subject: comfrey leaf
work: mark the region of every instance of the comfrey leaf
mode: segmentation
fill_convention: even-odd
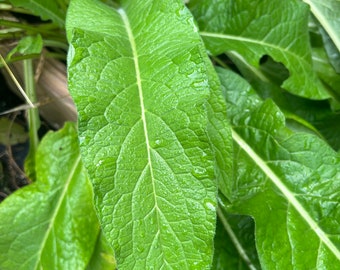
[[[339,154],[332,150],[324,141],[313,135],[302,133],[292,133],[284,127],[284,116],[271,100],[263,102],[257,98],[255,92],[245,85],[243,80],[239,76],[240,86],[237,90],[229,88],[228,78],[232,77],[236,79],[237,75],[219,68],[219,73],[229,108],[235,107],[234,100],[240,100],[239,108],[229,109],[233,129],[232,133],[235,144],[234,155],[234,174],[233,185],[234,196],[231,200],[231,204],[224,209],[232,213],[252,215],[255,221],[257,249],[262,267],[270,269],[291,267],[295,269],[323,269],[340,267],[340,240],[339,217],[340,159]],[[242,107],[248,103],[246,111],[242,112]]]
[[[67,29],[71,47],[69,58],[69,88],[79,111],[79,135],[83,159],[94,187],[96,206],[105,236],[115,251],[118,267],[125,269],[175,268],[182,269],[205,269],[211,265],[213,240],[215,227],[216,185],[214,178],[213,157],[207,130],[208,121],[205,105],[209,98],[209,80],[206,70],[207,57],[192,17],[181,0],[157,1],[121,1],[121,6],[116,9],[94,0],[73,0],[70,6],[67,21]]]
[[[0,269],[6,270],[19,269],[84,269],[90,260],[99,230],[99,224],[94,210],[91,186],[84,168],[80,159],[76,130],[73,124],[67,124],[63,129],[57,132],[47,134],[41,142],[36,155],[36,172],[37,178],[36,182],[17,191],[4,200],[0,205]]]
[[[308,6],[301,2],[293,0],[282,1],[278,0],[267,0],[263,1],[245,0],[236,1],[226,0],[194,0],[189,2],[189,6],[198,22],[201,36],[204,40],[208,50],[214,55],[232,51],[239,53],[252,65],[258,66],[259,61],[263,55],[270,55],[275,61],[283,63],[290,72],[290,77],[283,83],[282,87],[296,95],[316,99],[325,99],[329,96],[326,90],[318,79],[312,67],[311,53],[307,28],[309,12]]]

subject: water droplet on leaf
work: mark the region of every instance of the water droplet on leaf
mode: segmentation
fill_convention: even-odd
[[[205,200],[204,205],[204,206],[207,210],[216,211],[215,203],[213,201],[209,200]]]

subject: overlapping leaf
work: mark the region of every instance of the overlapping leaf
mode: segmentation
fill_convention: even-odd
[[[69,87],[79,111],[79,127],[82,155],[94,186],[96,204],[105,235],[115,251],[119,267],[126,269],[170,268],[187,269],[205,269],[211,264],[213,239],[215,225],[216,185],[214,181],[213,159],[207,134],[207,117],[204,105],[209,97],[209,80],[206,70],[211,67],[206,65],[207,59],[191,14],[183,5],[183,1],[121,1],[121,8],[115,9],[93,0],[73,0],[69,9],[67,25],[68,36],[72,46],[69,57]]]
[[[217,223],[215,239],[215,249],[213,265],[212,269],[216,270],[235,269],[251,269],[249,270],[261,269],[259,264],[258,257],[255,246],[254,231],[254,220],[248,216],[228,215],[224,216],[223,211],[219,211],[221,215],[219,215],[220,218]]]
[[[44,20],[52,20],[52,21],[60,26],[63,26],[65,21],[65,15],[59,7],[57,2],[53,0],[10,0],[11,3],[17,7],[22,7],[27,9],[34,13],[34,14],[39,16]]]
[[[189,5],[199,25],[201,34],[209,51],[215,55],[230,51],[234,51],[242,55],[252,65],[257,66],[260,60],[263,55],[270,55],[275,61],[283,63],[290,70],[290,77],[283,83],[283,87],[292,93],[301,96],[314,99],[323,99],[328,97],[328,94],[312,69],[311,55],[307,27],[309,12],[308,6],[301,2],[290,0],[286,1],[274,0],[259,1],[247,0],[236,1],[214,0],[205,1],[201,0],[190,1]]]
[[[36,158],[36,167],[37,181],[32,184],[17,191],[4,200],[0,205],[0,270],[24,269],[85,269],[91,257],[99,230],[99,226],[93,205],[92,190],[80,158],[76,130],[74,125],[68,124],[63,129],[55,133],[50,133],[41,141]]]
[[[319,0],[302,0],[309,5],[311,10],[313,14],[318,20],[322,26],[331,38],[339,52],[340,50],[340,38],[339,34],[340,22],[340,2],[337,0],[329,0],[325,1]]]
[[[253,91],[243,83],[241,78],[230,72],[218,70],[227,100],[233,127],[233,138],[235,142],[234,158],[235,162],[234,175],[234,197],[228,211],[253,216],[255,220],[257,249],[262,267],[270,269],[277,268],[281,269],[289,267],[296,269],[328,269],[340,267],[340,253],[339,204],[340,172],[339,168],[340,158],[326,143],[315,136],[303,133],[292,133],[284,127],[284,117],[274,103],[269,100],[262,102]],[[231,77],[234,82],[239,81],[239,86],[236,92],[230,85]],[[234,105],[237,100],[237,106]]]

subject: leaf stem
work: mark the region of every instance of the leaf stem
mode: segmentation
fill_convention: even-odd
[[[255,267],[246,253],[246,252],[239,241],[238,241],[237,237],[233,231],[225,216],[220,207],[219,208],[218,206],[217,211],[218,216],[222,223],[230,238],[238,252],[240,256],[251,270],[256,270],[257,268]]]
[[[39,143],[38,130],[40,126],[40,121],[39,117],[38,108],[35,107],[28,110],[28,121],[29,129],[30,147],[28,157],[29,161],[34,164],[35,156],[37,149]],[[34,75],[33,66],[33,61],[34,60],[30,59],[23,60],[24,67],[24,71],[25,87],[27,95],[33,103],[37,102],[35,87]]]

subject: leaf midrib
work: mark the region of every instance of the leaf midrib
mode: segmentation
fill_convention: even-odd
[[[39,258],[40,258],[45,245],[47,240],[54,225],[55,220],[58,214],[63,201],[65,197],[69,186],[74,176],[78,166],[79,166],[81,159],[79,154],[73,165],[71,170],[70,171],[69,176],[66,181],[64,185],[64,187],[57,203],[54,209],[53,215],[50,219],[49,225],[47,229],[38,251]],[[38,269],[38,264],[40,263],[40,259],[35,261],[37,262],[36,263],[34,268],[32,269]],[[36,255],[35,253],[34,256]]]
[[[124,10],[120,8],[118,11],[121,17],[125,27],[131,47],[134,62],[136,77],[138,91],[140,103],[141,113],[141,118],[143,125],[143,130],[145,138],[146,144],[147,155],[148,161],[146,165],[150,168],[150,172],[153,192],[154,199],[157,219],[158,229],[155,235],[155,238],[159,234],[160,222],[159,210],[157,199],[155,183],[155,180],[151,158],[151,147],[149,141],[149,137],[148,132],[144,102],[142,82],[139,65],[137,48],[128,17]]]
[[[207,32],[203,31],[199,33],[201,36],[225,39],[233,40],[237,41],[250,43],[272,48],[279,51],[283,51],[287,54],[291,55],[294,58],[298,58],[301,63],[302,61],[304,66],[309,65],[309,64],[306,60],[306,59],[301,56],[296,54],[291,51],[286,49],[287,48],[280,47],[270,43],[264,42],[260,40],[257,40],[239,36],[236,36],[219,33]]]
[[[254,162],[265,174],[280,191],[284,195],[287,200],[295,209],[310,227],[319,238],[321,242],[325,244],[336,257],[340,260],[340,252],[330,239],[329,239],[327,234],[322,230],[309,214],[307,211],[296,198],[293,192],[288,189],[283,182],[276,174],[267,164],[241,137],[234,129],[231,129],[232,133],[233,140],[245,151]]]

